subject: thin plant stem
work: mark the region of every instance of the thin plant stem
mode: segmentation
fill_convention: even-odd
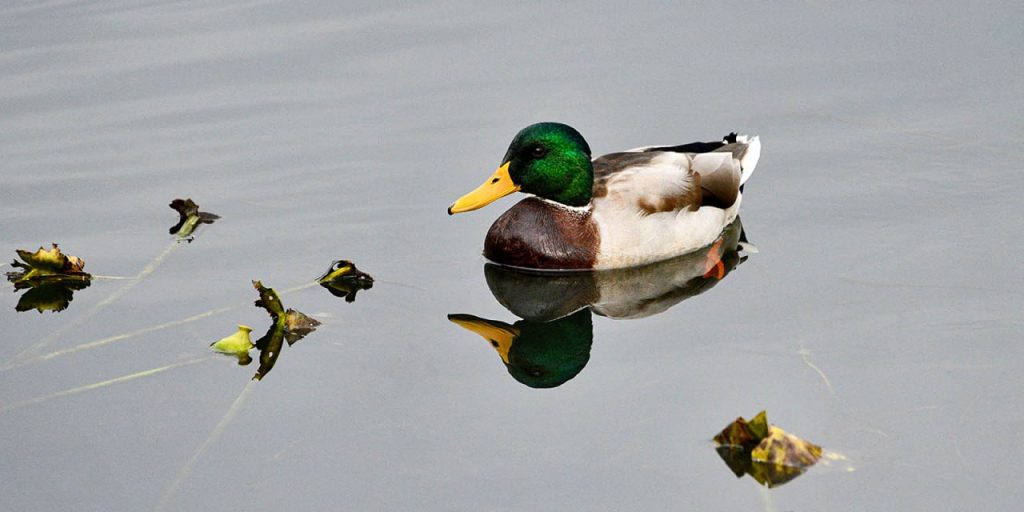
[[[254,387],[257,381],[250,380],[206,439],[197,449],[178,472],[174,480],[165,492],[161,500],[154,509],[155,512],[161,512],[167,510],[182,484],[190,477],[196,463],[222,435],[232,420],[236,417],[248,395]]]
[[[31,358],[43,349],[69,331],[77,327],[106,307],[115,302],[142,281],[160,266],[179,244],[174,242],[148,264],[132,279],[112,293],[108,297],[94,305],[84,313],[67,324],[59,328],[17,354],[5,366],[15,365]]]
[[[142,371],[86,385],[68,389],[42,396],[26,400],[0,405],[0,413],[27,406],[42,403],[53,399],[103,388],[108,386],[154,375],[169,370],[194,364],[213,359],[209,356],[203,356],[184,361]]]
[[[137,338],[138,336],[189,323],[237,309],[252,303],[250,301],[205,311],[182,319],[171,321],[84,343],[21,360],[15,359],[0,368],[1,373],[9,370],[75,353]],[[283,295],[310,288],[318,284],[313,282],[283,290],[279,295]]]

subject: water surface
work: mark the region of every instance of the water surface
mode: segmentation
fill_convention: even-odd
[[[96,279],[60,313],[15,312],[19,294],[0,293],[0,362],[29,361],[0,373],[0,494],[4,510],[655,510],[670,509],[862,510],[1013,509],[1021,503],[1022,382],[1020,232],[1022,76],[1019,2],[858,7],[844,2],[787,2],[758,7],[525,3],[514,7],[453,1],[421,5],[333,2],[55,2],[6,3],[0,10],[0,256],[57,241],[96,275],[131,277],[150,270],[141,280]],[[446,205],[490,174],[517,129],[545,119],[578,127],[596,153],[717,137],[734,130],[762,135],[763,157],[746,190],[742,217],[748,237],[759,249],[712,288],[643,319],[593,315],[586,367],[557,387],[536,390],[514,379],[492,346],[448,320],[452,313],[511,323],[521,320],[492,295],[480,250],[487,227],[514,199],[449,219]],[[282,352],[272,374],[248,386],[254,369],[208,353],[208,345],[247,323],[260,335],[269,325],[250,280],[283,290],[307,284],[339,257],[354,261],[378,281],[350,304],[315,286],[282,295],[284,303],[322,320],[321,328]],[[731,474],[709,441],[728,421],[763,409],[773,422],[850,459],[815,467],[789,484],[768,490]],[[176,244],[166,231],[177,219],[166,203],[185,196],[223,217],[188,244]],[[105,344],[41,360],[26,358],[97,342]],[[97,387],[88,386],[157,369],[161,371]]]

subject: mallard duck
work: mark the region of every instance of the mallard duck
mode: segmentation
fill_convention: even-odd
[[[547,122],[530,125],[516,134],[496,172],[478,188],[456,200],[447,211],[452,214],[475,210],[516,191],[533,194],[510,208],[493,223],[485,239],[484,256],[493,262],[510,266],[546,270],[574,270],[624,268],[668,259],[710,245],[737,216],[741,202],[743,185],[753,172],[760,154],[759,138],[731,134],[716,142],[698,142],[674,146],[651,146],[605,155],[592,160],[589,145],[577,131],[566,124]]]

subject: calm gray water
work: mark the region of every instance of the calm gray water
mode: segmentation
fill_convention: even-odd
[[[16,251],[56,242],[98,276],[145,277],[133,280],[96,279],[60,313],[15,312],[21,293],[0,293],[0,509],[24,510],[1012,510],[1024,505],[1021,283],[1024,98],[1020,2],[857,6],[847,2],[791,2],[741,8],[714,1],[697,6],[522,3],[516,7],[460,2],[381,6],[379,2],[47,2],[3,2],[0,15],[0,252],[6,272]],[[748,237],[759,249],[712,288],[641,319],[594,315],[586,368],[557,388],[535,389],[516,381],[487,341],[447,320],[454,313],[511,323],[521,320],[492,295],[480,250],[486,228],[515,199],[507,198],[478,212],[448,218],[445,207],[490,175],[516,130],[540,120],[559,120],[579,128],[596,152],[713,138],[734,130],[762,135],[763,157],[746,190],[742,219]],[[337,258],[351,259],[378,281],[350,304],[317,286],[283,294],[283,302],[324,322],[318,330],[282,352],[272,373],[248,386],[255,368],[209,353],[208,345],[247,323],[259,337],[269,324],[249,280],[284,290],[308,283]],[[771,421],[848,459],[819,464],[784,486],[767,489],[729,472],[709,441],[727,422],[765,408]],[[223,218],[184,245],[166,233],[177,217],[166,203],[187,196]]]

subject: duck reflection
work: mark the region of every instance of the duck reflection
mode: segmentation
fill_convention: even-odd
[[[615,319],[637,319],[661,313],[682,301],[711,289],[756,250],[746,240],[741,221],[737,218],[712,245],[702,250],[669,260],[637,268],[577,273],[536,273],[489,263],[484,267],[486,282],[497,302],[521,319],[512,324],[465,314],[450,314],[448,320],[486,339],[497,352],[512,377],[530,388],[549,388],[559,386],[577,375],[588,362],[593,338],[592,313]]]
[[[498,353],[512,377],[529,387],[538,388],[549,388],[558,386],[576,376],[588,362],[593,338],[591,312],[585,308],[565,317],[549,321],[520,320],[512,324],[461,314],[448,315],[449,320],[484,337]]]

